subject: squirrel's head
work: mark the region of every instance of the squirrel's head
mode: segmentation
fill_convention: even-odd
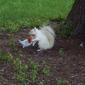
[[[39,30],[35,27],[31,30],[30,30],[29,34],[32,35],[36,35],[37,34]]]

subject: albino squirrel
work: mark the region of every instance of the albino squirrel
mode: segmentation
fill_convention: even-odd
[[[34,37],[36,38],[32,39],[32,45],[34,46],[36,42],[38,42],[39,50],[38,51],[49,49],[51,49],[54,45],[55,37],[55,33],[53,29],[49,26],[42,26],[44,27],[40,27],[40,29],[39,29],[35,27],[34,29],[30,30],[29,34]]]

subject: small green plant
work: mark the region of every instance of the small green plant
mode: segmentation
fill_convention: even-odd
[[[14,82],[9,81],[8,85],[17,85],[13,83]]]
[[[64,48],[60,48],[59,50],[59,54],[60,56],[64,56]]]
[[[0,60],[8,62],[12,62],[13,58],[12,54],[8,52],[5,52],[0,50]]]
[[[23,83],[27,81],[27,72],[28,66],[26,64],[22,64],[21,60],[18,58],[16,58],[13,63],[15,67],[16,75],[16,79],[21,82]]]
[[[33,85],[37,84],[35,85],[44,85],[44,82],[40,80],[38,80],[39,75],[42,74],[45,76],[49,76],[50,71],[50,67],[46,64],[47,63],[43,61],[42,64],[42,67],[40,67],[41,65],[38,64],[40,63],[37,63],[31,59],[30,59],[28,64],[29,66],[28,70],[29,69],[30,76],[30,80],[32,83]],[[42,70],[41,71],[41,69],[42,69]]]
[[[38,71],[38,64],[31,60],[28,62],[30,62],[30,66],[31,72],[30,77],[32,81],[32,83],[35,83],[37,79]]]
[[[14,36],[13,34],[9,34],[9,40],[8,44],[11,48],[16,49],[15,47],[16,47]]]
[[[42,71],[45,76],[49,76],[50,72],[50,67],[47,65],[45,65]]]
[[[42,82],[41,80],[39,85],[44,85],[43,80]]]
[[[2,80],[0,80],[0,85],[2,85]]]
[[[70,21],[66,21],[64,20],[62,24],[60,26],[59,30],[56,32],[62,37],[67,38],[71,36],[74,30],[74,29],[71,22]]]
[[[36,85],[44,85],[44,82],[40,80],[38,80],[37,82],[36,80]]]
[[[65,80],[56,80],[56,85],[67,85],[67,81]]]

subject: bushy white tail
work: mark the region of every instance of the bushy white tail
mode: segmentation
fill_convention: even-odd
[[[49,47],[46,49],[49,49],[53,47],[54,46],[55,36],[56,36],[54,30],[49,26],[44,26],[40,28],[41,32],[44,33],[44,34],[47,38],[49,43]]]

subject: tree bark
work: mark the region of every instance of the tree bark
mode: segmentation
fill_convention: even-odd
[[[73,27],[74,25],[75,30],[73,34],[80,38],[85,40],[85,0],[76,0],[72,8],[72,9],[69,14],[67,18],[68,20],[72,21]]]

